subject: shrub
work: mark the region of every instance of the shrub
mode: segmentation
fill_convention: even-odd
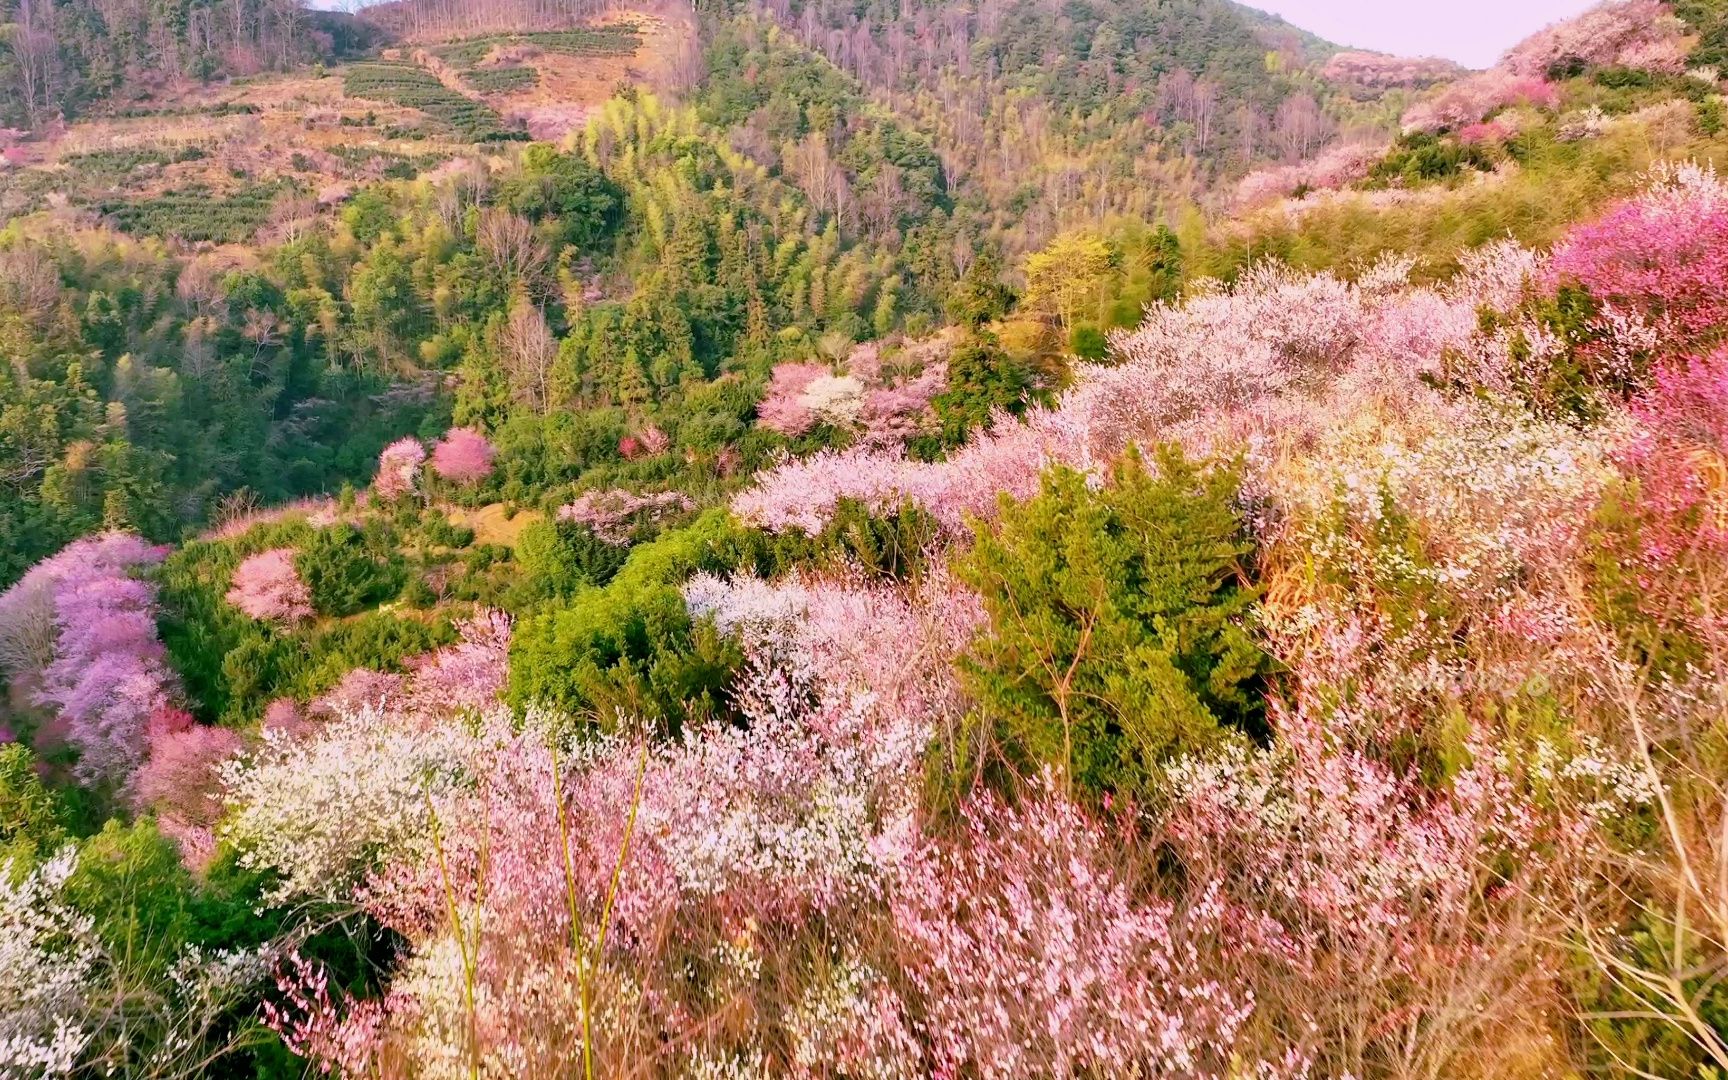
[[[524,137],[522,133],[506,130],[493,109],[446,87],[429,71],[414,65],[374,62],[353,65],[345,76],[343,92],[348,96],[392,103],[416,109],[435,119],[466,140],[476,142],[516,139]]]
[[[518,706],[539,702],[565,709],[609,729],[621,716],[641,719],[672,732],[725,711],[725,690],[741,658],[734,644],[717,635],[712,625],[693,622],[678,590],[668,585],[644,586],[616,581],[611,587],[582,593],[569,606],[523,619],[511,649],[510,700]]]
[[[1045,475],[1039,495],[1020,505],[1005,501],[1000,523],[957,562],[957,574],[982,597],[991,625],[961,663],[966,682],[1012,757],[1028,765],[1050,764],[1065,780],[1096,792],[1144,793],[1157,765],[1173,753],[1213,741],[1222,722],[1253,730],[1259,722],[1258,685],[1267,663],[1241,627],[1255,596],[1243,581],[1242,559],[1250,552],[1235,505],[1238,474],[1228,467],[1198,468],[1171,447],[1159,450],[1151,472],[1133,451],[1116,464],[1105,487],[1094,492],[1082,473],[1058,467]]]
[[[338,524],[318,531],[296,558],[295,565],[309,592],[312,605],[321,614],[338,617],[350,615],[391,598],[399,592],[405,580],[405,571],[400,557],[393,548],[381,541],[375,543],[357,528],[346,524]]]

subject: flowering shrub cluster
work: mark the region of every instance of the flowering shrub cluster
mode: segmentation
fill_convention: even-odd
[[[844,430],[861,429],[868,443],[893,444],[914,435],[924,422],[933,399],[946,387],[946,364],[936,357],[922,357],[916,373],[895,378],[886,370],[874,346],[860,346],[854,350],[845,375],[835,375],[823,364],[792,362],[776,365],[757,411],[758,425],[793,438],[804,434],[820,423]]]
[[[70,1074],[92,1036],[83,1019],[99,954],[91,919],[68,903],[63,892],[75,866],[75,854],[69,850],[24,873],[9,863],[0,866],[0,1006],[0,1071],[16,1076]]]
[[[1609,0],[1580,15],[1553,25],[1520,43],[1504,56],[1498,66],[1518,75],[1545,76],[1559,68],[1619,66],[1676,75],[1685,69],[1688,51],[1685,26],[1661,0]]]
[[[1624,1068],[1670,1076],[1728,1060],[1718,975],[1728,955],[1723,587],[1728,571],[1728,362],[1713,274],[1728,247],[1714,176],[1687,168],[1567,236],[1551,256],[1500,241],[1466,255],[1449,281],[1415,285],[1406,259],[1315,275],[1267,262],[1153,308],[1047,406],[998,423],[940,461],[912,460],[889,437],[776,465],[733,500],[735,515],[773,532],[822,533],[849,500],[885,517],[915,505],[941,526],[892,573],[807,556],[804,540],[690,529],[638,546],[637,529],[685,510],[683,496],[595,492],[559,515],[630,551],[600,596],[641,591],[641,603],[595,608],[586,665],[628,674],[599,716],[503,706],[511,657],[511,618],[483,609],[459,624],[459,641],[386,671],[357,670],[308,708],[275,702],[256,742],[178,713],[154,640],[146,544],[111,534],[46,563],[0,600],[8,676],[34,680],[85,752],[197,860],[221,840],[268,885],[267,906],[358,909],[398,947],[371,996],[306,956],[283,957],[264,1021],[317,1066],[354,1076],[644,1075],[841,1077],[1570,1075]],[[0,880],[0,1070],[67,1069],[97,1038],[102,942],[71,897],[65,856]],[[825,417],[868,430],[878,389],[921,395],[865,351],[846,371],[777,369],[761,418],[786,434]],[[193,958],[225,1005],[261,955]],[[1117,744],[1143,766],[1133,783],[1071,764]],[[1626,377],[1567,398],[1551,389],[1605,355]],[[284,583],[262,572],[234,584],[242,607],[282,608]],[[690,677],[716,707],[648,717],[647,697],[683,693]],[[73,690],[112,653],[151,678]],[[1168,721],[1214,702],[1243,706],[1201,735]],[[1110,703],[1115,713],[1084,723],[1073,696]],[[667,624],[677,647],[635,648]],[[1198,476],[1206,500],[1168,494]],[[1016,716],[1048,717],[1033,740]],[[418,457],[395,475],[412,492]]]
[[[1099,828],[1047,787],[1024,807],[1010,808],[986,795],[965,807],[965,829],[952,845],[933,843],[915,853],[893,901],[894,927],[909,955],[906,968],[916,1032],[924,1036],[935,1075],[1023,1076],[1029,1073],[1076,1074],[1219,1075],[1245,1066],[1237,1041],[1255,1006],[1244,965],[1219,962],[1222,952],[1254,944],[1255,928],[1238,926],[1241,916],[1207,892],[1180,909],[1165,901],[1140,901],[1112,862],[1112,846]],[[1301,1074],[1300,1061],[1287,1058],[1278,1072]]]
[[[1559,103],[1559,89],[1547,81],[1541,72],[1526,75],[1501,66],[1453,83],[1434,96],[1411,107],[1401,118],[1405,132],[1433,132],[1469,127],[1503,109],[1519,105],[1550,109]]]
[[[1728,283],[1728,189],[1711,168],[1688,164],[1658,169],[1644,193],[1613,208],[1597,221],[1576,227],[1556,246],[1548,273],[1551,282],[1582,285],[1605,310],[1605,316],[1633,317],[1655,330],[1670,349],[1686,352],[1718,339],[1728,308],[1723,284]]]
[[[1582,15],[1556,24],[1519,43],[1490,70],[1452,83],[1432,97],[1413,106],[1403,117],[1404,130],[1433,132],[1470,126],[1509,106],[1522,105],[1552,109],[1558,102],[1558,90],[1549,80],[1566,78],[1593,68],[1620,67],[1663,74],[1677,74],[1685,70],[1689,47],[1685,26],[1661,0],[1608,0]]]
[[[461,625],[461,641],[411,662],[407,676],[356,672],[321,703],[320,710],[331,718],[309,731],[298,724],[266,726],[259,746],[222,766],[221,775],[228,804],[236,809],[223,824],[223,833],[241,849],[241,863],[278,875],[277,897],[335,897],[361,879],[379,853],[411,844],[425,832],[428,791],[461,778],[481,743],[449,720],[466,715],[496,715],[507,669],[510,622],[502,613],[483,612]]]
[[[1386,146],[1371,142],[1343,142],[1328,148],[1312,159],[1295,164],[1259,170],[1243,178],[1236,188],[1236,204],[1244,208],[1250,208],[1285,197],[1314,190],[1339,190],[1366,178],[1372,168],[1385,154]]]
[[[584,493],[571,503],[559,508],[556,518],[585,526],[603,543],[622,546],[631,543],[641,528],[657,526],[665,519],[690,510],[695,506],[688,497],[679,492],[664,492],[640,494],[620,489]]]

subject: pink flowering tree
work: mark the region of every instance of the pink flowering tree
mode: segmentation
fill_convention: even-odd
[[[1687,54],[1686,27],[1661,0],[1608,0],[1573,18],[1558,22],[1521,42],[1506,54],[1498,66],[1519,75],[1542,76],[1557,67],[1618,65],[1672,75],[1684,70]]]
[[[419,440],[407,437],[388,444],[380,454],[378,468],[372,490],[380,499],[393,500],[419,493],[421,483],[421,472],[427,458],[427,452]]]
[[[496,450],[486,437],[472,428],[452,428],[435,446],[431,455],[431,468],[442,479],[464,486],[476,484],[490,475],[494,467]]]
[[[807,363],[781,363],[774,368],[763,398],[757,407],[758,425],[792,438],[804,434],[817,422],[818,417],[804,399],[805,392],[815,381],[831,374],[826,365]]]
[[[221,812],[221,785],[217,767],[242,749],[241,735],[229,729],[199,724],[183,711],[171,709],[155,715],[148,724],[149,755],[132,780],[131,793],[135,805],[156,814],[159,827],[180,844],[185,862],[195,868],[205,865],[215,851],[214,827]]]
[[[253,619],[291,624],[310,618],[313,613],[310,591],[299,575],[294,562],[295,551],[284,546],[248,556],[234,571],[231,588],[226,595],[226,600]]]
[[[1630,549],[1621,558],[1631,578],[1620,583],[1620,601],[1654,625],[1681,633],[1712,651],[1728,643],[1728,619],[1717,600],[1728,588],[1728,352],[1727,348],[1700,359],[1671,361],[1656,370],[1650,389],[1633,403],[1632,413],[1641,426],[1616,454],[1621,467],[1634,482],[1628,493],[1636,524],[1625,539]],[[1659,658],[1666,667],[1686,660],[1686,649],[1677,657]]]
[[[109,533],[73,544],[54,559],[50,594],[55,630],[52,659],[42,671],[35,702],[52,710],[81,755],[75,772],[87,782],[124,781],[138,767],[146,753],[145,732],[150,719],[170,706],[176,684],[156,632],[155,585],[133,576],[134,570],[159,562],[165,553],[126,533]]]
[[[1450,85],[1434,96],[1411,107],[1401,120],[1406,131],[1434,132],[1465,127],[1476,123],[1505,108],[1519,105],[1551,109],[1559,103],[1559,90],[1540,74],[1522,74],[1500,67],[1464,79]]]

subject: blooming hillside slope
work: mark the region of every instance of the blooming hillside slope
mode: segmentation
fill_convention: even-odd
[[[668,481],[698,459],[689,429],[551,413],[535,431],[459,414],[385,444],[367,489],[232,517],[170,551],[115,529],[77,540],[0,594],[0,664],[17,724],[0,747],[0,1075],[294,1076],[1385,1077],[1718,1076],[1728,1056],[1728,613],[1728,186],[1709,163],[1657,164],[1549,246],[1493,237],[1440,270],[1396,253],[1334,273],[1262,257],[1224,280],[1196,279],[1109,337],[1102,357],[1038,371],[991,359],[1009,302],[993,273],[969,276],[943,357],[868,347],[764,365],[752,436],[768,467],[677,490]],[[1505,70],[1588,64],[1670,63],[1677,28],[1623,24],[1631,0],[1515,51]],[[583,484],[551,467],[551,445],[604,448]]]

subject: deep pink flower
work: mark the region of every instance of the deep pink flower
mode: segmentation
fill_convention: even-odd
[[[431,458],[432,469],[443,479],[463,485],[475,484],[490,475],[493,469],[497,450],[480,432],[470,428],[452,428],[434,447]]]

